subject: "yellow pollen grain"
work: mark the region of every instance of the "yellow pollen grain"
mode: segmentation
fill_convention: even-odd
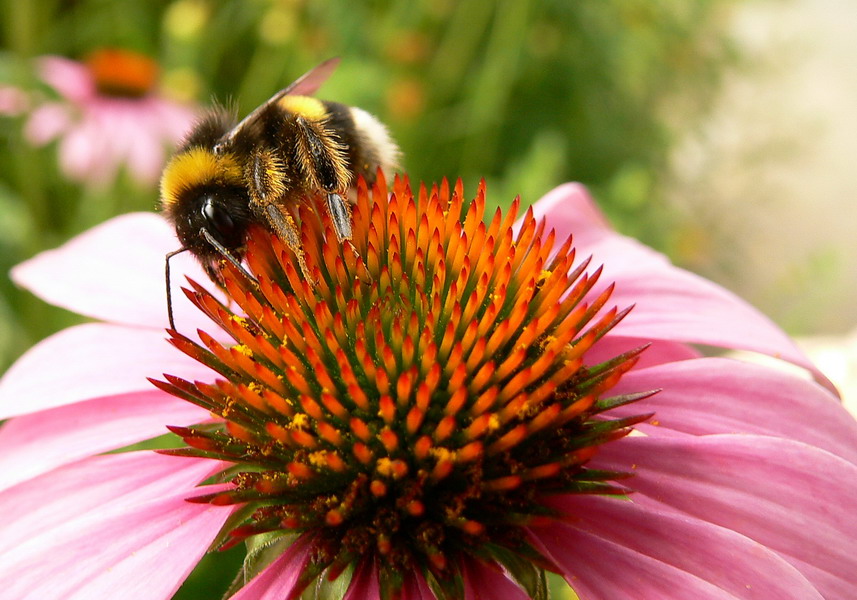
[[[253,353],[251,349],[247,346],[243,344],[240,344],[233,346],[233,349],[244,355],[248,357],[252,357]]]
[[[488,425],[488,430],[492,432],[498,429],[500,425],[500,419],[496,413],[490,415]]]
[[[461,503],[459,508],[448,507],[445,511],[445,517],[448,522],[456,521],[460,517],[464,503]]]
[[[537,282],[543,282],[550,278],[552,274],[552,272],[547,270],[541,270],[541,271],[538,277]]]
[[[541,341],[540,347],[543,349],[555,343],[556,341],[556,337],[552,335],[546,335]]]
[[[393,464],[391,459],[385,457],[379,459],[376,463],[376,470],[381,476],[386,477],[391,477],[393,474]]]
[[[311,464],[316,467],[323,467],[327,466],[327,462],[326,458],[327,454],[327,451],[321,450],[309,454],[308,459]]]
[[[536,407],[528,400],[525,400],[521,405],[516,414],[519,419],[525,419],[532,415],[533,411]]]
[[[246,326],[247,324],[247,318],[236,315],[230,315],[229,319],[234,322],[242,326]]]
[[[290,422],[287,427],[290,429],[305,429],[309,424],[309,418],[306,414],[300,413],[294,416]]]
[[[440,447],[435,447],[429,450],[431,455],[435,457],[438,461],[445,460],[451,461],[455,461],[457,453],[446,448]]]
[[[254,382],[250,382],[247,386],[251,391],[257,394],[261,394],[263,392],[264,388],[257,382],[253,381]]]

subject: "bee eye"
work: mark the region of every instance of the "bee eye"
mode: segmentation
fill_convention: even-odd
[[[215,204],[211,197],[205,199],[201,209],[202,215],[208,225],[210,232],[220,242],[225,244],[235,236],[236,230],[235,223],[227,211]]]

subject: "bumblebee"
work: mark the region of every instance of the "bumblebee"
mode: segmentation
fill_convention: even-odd
[[[338,103],[316,99],[312,95],[333,72],[340,61],[335,58],[322,63],[276,94],[237,123],[230,113],[222,109],[213,110],[198,123],[166,166],[161,179],[161,209],[174,226],[182,247],[167,255],[167,288],[169,304],[169,259],[180,252],[189,251],[196,256],[211,279],[219,284],[218,265],[225,258],[240,268],[248,227],[254,223],[264,224],[281,238],[295,254],[304,277],[309,278],[301,247],[299,230],[289,209],[298,203],[321,199],[329,214],[339,241],[344,242],[351,238],[351,216],[348,194],[360,174],[371,184],[375,179],[378,167],[386,173],[397,168],[400,153],[384,125],[366,111]],[[170,305],[170,323],[173,327]]]

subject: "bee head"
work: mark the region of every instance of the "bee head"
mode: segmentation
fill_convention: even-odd
[[[204,262],[222,259],[223,249],[233,257],[240,260],[247,227],[250,221],[247,195],[242,188],[206,186],[198,189],[187,196],[174,221],[177,236],[184,247],[188,248]]]
[[[212,281],[224,288],[219,265],[225,258],[242,271],[243,245],[249,221],[246,193],[239,188],[233,187],[203,185],[185,190],[174,205],[165,205],[166,213],[173,222],[181,248],[166,255],[165,272],[168,312],[170,327],[175,330],[172,307],[170,270],[169,261],[172,256],[188,250],[197,257],[206,273]]]
[[[240,250],[243,245],[246,229],[251,219],[248,193],[242,177],[241,167],[235,156],[227,152],[217,153],[207,147],[192,146],[177,153],[166,166],[161,181],[161,198],[162,210],[175,226],[177,236],[184,247],[193,252],[205,266],[223,258],[223,249],[240,261]]]

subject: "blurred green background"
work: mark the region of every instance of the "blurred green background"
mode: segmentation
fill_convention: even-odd
[[[519,193],[528,204],[565,180],[586,182],[618,228],[668,252],[671,247],[672,218],[663,205],[661,188],[671,147],[680,131],[692,127],[704,115],[725,67],[736,60],[725,26],[732,6],[730,1],[638,0],[571,2],[566,0],[313,2],[297,0],[173,1],[43,0],[3,3],[0,85],[26,92],[30,108],[0,117],[0,270],[6,273],[11,266],[115,214],[132,210],[154,210],[157,197],[156,184],[139,184],[124,171],[106,185],[71,181],[58,169],[57,142],[34,148],[21,134],[33,106],[60,97],[35,74],[33,58],[53,54],[80,60],[105,46],[133,50],[156,60],[161,72],[155,94],[193,106],[208,106],[213,100],[235,103],[242,115],[326,57],[340,56],[343,62],[318,95],[365,108],[386,122],[405,153],[404,165],[413,179],[430,181],[461,176],[469,193],[483,176],[489,183],[489,201],[506,205]],[[47,307],[3,278],[0,284],[0,371],[29,345],[70,322],[73,317]],[[117,130],[111,136],[139,135]]]

